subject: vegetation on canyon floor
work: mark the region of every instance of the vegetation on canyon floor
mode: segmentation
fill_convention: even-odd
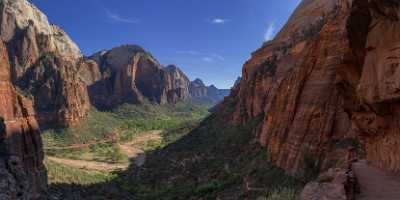
[[[256,143],[251,133],[253,127],[258,124],[262,116],[255,119],[245,127],[225,124],[221,121],[222,117],[214,114],[202,121],[208,114],[206,107],[196,107],[185,105],[174,109],[167,106],[145,107],[126,105],[116,110],[105,113],[97,111],[93,111],[81,130],[63,130],[64,133],[75,134],[81,131],[84,139],[71,135],[62,139],[53,137],[51,132],[46,132],[45,143],[47,147],[53,147],[58,144],[66,147],[77,141],[84,141],[80,145],[90,144],[84,148],[72,149],[47,149],[47,155],[72,159],[105,162],[124,162],[128,157],[115,161],[116,156],[121,149],[118,143],[128,142],[128,139],[119,139],[117,143],[89,144],[94,141],[100,141],[108,139],[104,134],[107,126],[103,126],[104,120],[113,120],[118,121],[114,127],[127,133],[134,133],[129,140],[133,141],[137,138],[150,133],[145,131],[164,129],[160,134],[160,139],[154,140],[141,140],[137,143],[132,143],[135,148],[139,148],[146,153],[146,162],[140,167],[134,164],[136,158],[132,158],[128,169],[121,171],[99,171],[73,167],[46,159],[49,172],[50,186],[49,190],[50,198],[56,198],[71,199],[76,198],[87,199],[104,199],[105,194],[109,199],[212,199],[219,197],[228,197],[262,199],[269,200],[288,199],[294,199],[302,183],[288,176],[281,170],[269,163],[264,148]],[[87,137],[89,132],[85,127],[87,123],[92,123],[97,121],[97,126],[91,125],[97,130],[103,130],[103,134]],[[67,196],[72,190],[75,197]],[[172,122],[167,127],[167,121]],[[139,122],[138,126],[132,126]]]
[[[280,169],[269,163],[265,149],[255,142],[251,132],[261,120],[262,116],[255,119],[246,126],[230,125],[224,124],[221,116],[211,115],[195,129],[181,139],[161,149],[156,150],[148,154],[146,164],[142,167],[131,166],[124,176],[118,178],[123,188],[135,195],[139,199],[210,199],[223,198],[241,199],[245,198],[254,199],[260,198],[273,199],[294,199],[302,183],[288,176]]]
[[[47,157],[46,162],[50,187],[49,189],[50,197],[58,198],[68,194],[68,191],[74,191],[77,199],[82,197],[81,192],[91,191],[84,188],[105,188],[104,193],[110,193],[108,188],[113,188],[117,193],[121,193],[118,186],[114,184],[121,172],[113,170],[102,169],[101,164],[121,166],[117,163],[124,163],[128,168],[130,161],[134,162],[136,154],[132,155],[127,155],[132,152],[126,152],[126,148],[141,152],[150,152],[156,149],[160,149],[169,144],[174,142],[192,130],[203,119],[209,114],[208,109],[209,105],[198,104],[183,103],[175,105],[164,105],[164,106],[149,104],[141,105],[123,105],[111,111],[105,112],[101,112],[94,109],[90,113],[88,119],[78,128],[51,130],[44,131],[43,138],[45,148],[45,152]],[[92,168],[88,165],[93,163],[101,166]],[[63,161],[75,161],[72,166],[68,163],[64,163]],[[82,166],[76,165],[76,162],[81,162]],[[113,194],[110,198],[118,198]],[[104,198],[99,196],[97,199]]]
[[[103,112],[98,111],[94,108],[90,111],[88,118],[78,128],[56,129],[44,130],[43,137],[45,147],[58,147],[69,146],[73,144],[85,144],[93,142],[119,140],[123,142],[129,141],[141,133],[153,130],[163,130],[176,128],[188,123],[201,120],[208,115],[208,105],[185,103],[180,103],[176,105],[160,105],[147,103],[142,105],[125,104],[109,111]]]

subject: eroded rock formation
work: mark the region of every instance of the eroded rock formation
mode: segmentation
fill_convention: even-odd
[[[330,169],[330,170],[322,174],[314,181],[307,184],[301,193],[299,199],[302,200],[354,200],[357,192],[358,192],[358,188],[356,179],[354,173],[350,170]]]
[[[383,1],[373,0],[368,3],[361,1],[355,1],[358,7],[353,7],[352,14],[349,22],[349,26],[355,26],[356,20],[364,19],[362,20],[370,19],[369,24],[363,24],[362,30],[366,30],[363,35],[353,29],[349,36],[353,38],[359,38],[364,44],[364,51],[359,51],[358,55],[364,55],[364,59],[359,72],[360,78],[355,81],[352,79],[345,79],[347,83],[356,89],[356,94],[359,101],[359,106],[352,110],[352,119],[353,123],[365,145],[366,154],[368,161],[379,167],[399,172],[400,170],[400,133],[399,135],[400,126],[399,122],[400,118],[399,112],[400,106],[400,78],[399,74],[400,54],[400,2],[396,1],[384,0]]]
[[[6,44],[8,50],[11,66],[12,82],[22,90],[24,91],[24,95],[29,96],[33,99],[34,107],[41,125],[55,125],[70,126],[78,125],[80,120],[86,116],[89,108],[89,101],[85,84],[77,72],[80,68],[79,64],[82,56],[79,49],[63,30],[54,25],[50,25],[46,16],[42,13],[34,6],[26,0],[0,0],[0,37]]]
[[[145,101],[155,102],[160,104],[173,103],[186,100],[189,96],[188,85],[189,87],[189,80],[183,72],[175,66],[170,66],[164,67],[151,55],[139,46],[131,45],[124,45],[113,49],[109,51],[103,51],[95,54],[86,61],[86,79],[89,86],[89,93],[93,104],[100,108],[111,108],[123,103],[142,103]]]
[[[336,164],[345,154],[345,148],[336,148],[347,141],[356,141],[360,137],[369,161],[380,167],[396,171],[400,170],[399,127],[398,123],[399,91],[398,63],[399,26],[399,2],[390,0],[375,1],[359,0],[337,0],[321,1],[303,0],[288,22],[274,40],[267,42],[258,50],[252,54],[252,58],[244,65],[242,80],[233,89],[231,95],[219,109],[234,107],[230,122],[245,123],[258,116],[265,114],[264,122],[253,131],[260,142],[266,146],[270,160],[293,175],[303,175],[306,157],[312,157],[317,165],[326,168]]]
[[[223,100],[224,98],[225,97],[229,95],[230,91],[231,90],[225,89],[219,89],[214,86],[215,85],[207,86],[205,85],[201,79],[196,79],[190,83],[189,89],[191,97],[197,99],[201,101],[204,101],[212,103],[217,103]]]
[[[39,197],[41,192],[45,189],[47,177],[45,168],[43,164],[43,154],[42,143],[38,124],[35,118],[33,106],[31,101],[20,94],[16,89],[11,82],[10,66],[8,59],[8,54],[6,48],[3,43],[0,43],[0,135],[0,199],[14,200],[19,199],[35,199]]]

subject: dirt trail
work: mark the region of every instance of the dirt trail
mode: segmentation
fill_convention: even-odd
[[[127,168],[129,164],[127,163],[109,163],[92,161],[78,160],[66,159],[62,158],[50,157],[46,157],[50,160],[54,162],[60,163],[71,167],[82,169],[100,171],[105,171],[107,172],[119,170],[123,170]]]
[[[163,132],[160,130],[155,130],[157,131],[153,131],[145,133],[132,140],[131,142],[123,144],[120,144],[121,149],[124,151],[125,151],[129,158],[137,157],[140,154],[144,153],[142,148],[141,148],[143,144],[149,141],[160,140],[162,139],[161,133]]]
[[[94,142],[83,144],[75,144],[70,146],[62,147],[44,147],[44,150],[62,150],[75,149],[79,149],[91,146],[92,145],[102,144],[106,144],[113,143],[113,141],[112,140],[108,140],[106,141]]]
[[[357,200],[400,200],[400,175],[396,175],[388,173],[374,167],[368,165],[366,161],[360,161],[353,164],[353,169],[357,177],[361,190],[361,194],[357,196]]]
[[[125,144],[120,144],[121,149],[128,155],[128,158],[135,158],[134,164],[141,167],[144,163],[146,158],[144,152],[142,148],[145,143],[149,141],[158,140],[162,139],[161,133],[163,132],[161,130],[152,131],[143,133],[139,136],[130,142]],[[66,165],[76,168],[99,171],[105,171],[110,172],[108,171],[123,170],[129,168],[129,162],[123,163],[111,163],[91,161],[67,159],[54,157],[48,157],[49,160]],[[76,146],[72,146],[71,148],[76,148]]]

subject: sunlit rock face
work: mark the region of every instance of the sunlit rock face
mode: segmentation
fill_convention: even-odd
[[[170,66],[164,67],[149,53],[139,46],[133,45],[124,45],[108,51],[99,52],[88,58],[87,62],[86,74],[88,81],[90,97],[93,104],[102,109],[111,108],[124,103],[143,103],[147,101],[163,104],[170,103],[174,104],[180,101],[186,101],[189,97],[189,80],[183,72],[175,66]]]
[[[314,1],[304,0],[274,40],[265,43],[262,47],[252,54],[252,58],[244,64],[242,79],[233,89],[231,94],[218,109],[234,108],[228,120],[237,123],[245,123],[258,116],[265,116],[262,124],[254,129],[254,133],[260,143],[267,147],[267,153],[271,161],[291,174],[301,176],[304,172],[305,158],[311,156],[325,168],[332,166],[338,159],[343,158],[346,150],[337,149],[333,144],[339,141],[360,139],[369,161],[378,166],[392,170],[400,170],[400,156],[398,126],[398,102],[399,94],[397,77],[399,33],[399,6],[396,0],[372,1],[358,0],[350,1],[342,0]]]
[[[43,164],[43,154],[42,143],[38,124],[35,118],[35,113],[31,101],[20,94],[12,84],[7,50],[3,43],[0,43],[0,135],[0,199],[14,200],[21,199],[35,199],[39,197],[41,193],[45,190],[47,177],[45,168]]]
[[[40,125],[45,126],[77,126],[81,120],[85,118],[90,107],[86,86],[84,82],[77,72],[80,67],[82,55],[79,49],[63,30],[54,25],[50,25],[46,16],[33,5],[26,0],[0,0],[0,37],[5,43],[7,47],[10,60],[11,68],[12,82],[23,91],[25,96],[29,96],[33,101]]]
[[[229,89],[219,89],[213,85],[209,86],[206,86],[201,79],[194,79],[196,80],[190,82],[189,88],[190,96],[195,99],[202,101],[208,102],[213,104],[221,102],[224,98],[225,97],[229,95],[230,91]]]

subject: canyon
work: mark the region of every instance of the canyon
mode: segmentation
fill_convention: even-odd
[[[41,136],[41,129],[64,127],[79,127],[81,122],[86,119],[92,105],[102,109],[108,109],[124,103],[131,103],[140,104],[148,101],[160,104],[173,104],[197,98],[191,95],[189,86],[191,83],[187,76],[177,67],[172,65],[164,67],[147,52],[140,47],[133,45],[126,45],[85,57],[77,46],[62,29],[49,23],[47,17],[32,4],[25,0],[1,0],[0,7],[1,69],[1,98],[2,106],[0,110],[1,123],[0,144],[0,169],[2,176],[0,187],[0,199],[36,199],[46,190],[47,180]],[[212,103],[222,100],[223,96],[213,97]],[[202,97],[210,95],[206,93]]]
[[[136,45],[123,45],[85,57],[65,32],[55,25],[50,25],[46,16],[26,0],[1,0],[0,51],[0,101],[3,105],[0,109],[0,173],[4,179],[0,180],[0,199],[37,199],[46,189],[46,170],[43,164],[44,154],[40,135],[42,129],[49,127],[79,127],[93,106],[100,110],[110,110],[124,104],[143,104],[149,102],[161,105],[192,101],[205,102],[215,106],[213,113],[191,132],[175,143],[152,153],[148,158],[155,158],[139,168],[128,169],[129,181],[161,190],[159,184],[167,185],[181,189],[182,185],[198,184],[206,182],[217,188],[227,185],[228,189],[221,189],[212,193],[222,199],[252,197],[259,194],[259,190],[253,189],[252,185],[268,187],[256,174],[275,170],[290,177],[286,181],[293,177],[304,184],[311,181],[300,195],[303,200],[325,198],[330,200],[354,198],[356,183],[351,161],[364,158],[368,164],[381,170],[396,173],[400,172],[399,100],[400,96],[399,66],[400,22],[400,3],[393,0],[302,0],[286,24],[274,39],[264,43],[243,66],[242,76],[231,90],[221,90],[212,85],[207,87],[200,78],[192,81],[175,65],[163,66],[149,52]],[[231,182],[218,183],[217,178],[226,181],[228,174]],[[325,182],[329,176],[328,186],[318,183],[322,178]],[[218,170],[212,171],[207,162],[214,164]],[[191,192],[201,195],[205,187]]]
[[[47,17],[33,5],[26,0],[20,1],[6,0],[1,3],[1,38],[7,46],[11,68],[12,83],[23,91],[24,95],[32,99],[36,113],[36,117],[41,127],[70,127],[79,126],[79,122],[86,118],[92,104],[101,109],[108,109],[124,103],[142,103],[146,101],[154,102],[159,104],[174,103],[187,100],[191,97],[189,91],[190,82],[186,75],[178,68],[174,66],[163,67],[154,57],[139,46],[131,45],[126,45],[107,51],[101,51],[87,58],[82,54],[79,48],[64,31],[55,25],[49,24]],[[218,97],[221,101],[224,97]]]

